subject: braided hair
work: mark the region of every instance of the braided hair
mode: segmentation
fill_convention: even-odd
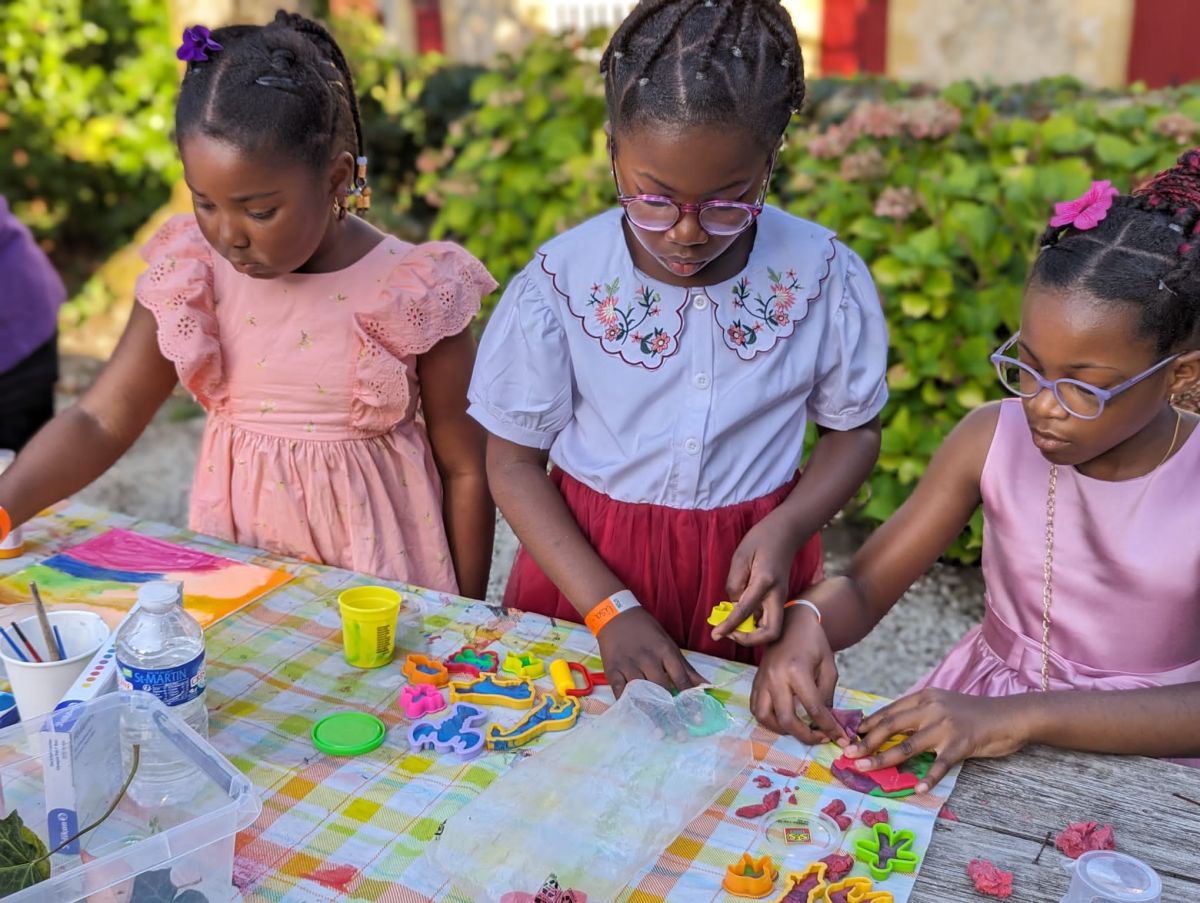
[[[599,66],[605,78],[606,98],[614,132],[651,123],[667,123],[679,127],[735,124],[748,128],[765,149],[774,149],[792,116],[801,107],[805,94],[803,56],[791,18],[780,0],[642,0],[615,32]]]
[[[265,151],[283,154],[320,170],[337,154],[344,151],[359,159],[365,155],[360,114],[353,81],[345,56],[330,33],[322,25],[297,14],[280,10],[270,24],[263,26],[235,25],[214,30],[211,37],[224,48],[207,59],[188,62],[176,109],[176,136],[180,144],[193,132],[224,141],[248,153]]]
[[[1141,307],[1139,335],[1153,341],[1160,356],[1175,351],[1200,337],[1200,148],[1192,148],[1180,157],[1176,166],[1160,173],[1130,195],[1115,197],[1106,217],[1094,228],[1082,231],[1072,226],[1047,228],[1042,237],[1042,250],[1034,264],[1030,282],[1054,288],[1078,288],[1100,300],[1135,304]]]

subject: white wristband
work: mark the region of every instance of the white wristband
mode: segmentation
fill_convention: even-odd
[[[802,606],[808,608],[816,615],[819,624],[822,623],[822,614],[818,607],[813,603],[805,599],[794,599],[785,604],[785,609],[797,606]]]

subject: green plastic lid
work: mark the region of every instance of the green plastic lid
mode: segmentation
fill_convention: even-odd
[[[317,750],[331,756],[353,756],[365,754],[379,747],[383,742],[386,732],[384,721],[375,716],[364,712],[349,711],[330,715],[317,722],[312,729],[312,741]]]

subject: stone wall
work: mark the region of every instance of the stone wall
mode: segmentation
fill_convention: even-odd
[[[1125,83],[1134,0],[889,0],[887,62],[888,74],[898,78],[943,84],[965,78],[1005,83],[1022,82],[1046,76],[1071,74],[1092,85],[1116,87]]]

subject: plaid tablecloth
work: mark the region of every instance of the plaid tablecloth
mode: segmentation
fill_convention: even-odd
[[[1,575],[113,528],[122,527],[241,560],[286,568],[295,578],[265,598],[210,628],[207,635],[211,743],[251,779],[264,799],[260,821],[238,837],[234,880],[248,901],[389,901],[463,900],[422,856],[441,824],[519,758],[537,753],[538,744],[510,753],[490,753],[470,763],[409,751],[396,698],[405,681],[398,664],[374,671],[355,670],[343,660],[336,596],[344,588],[375,582],[346,571],[284,560],[174,528],[71,503],[28,524],[26,557],[0,563]],[[861,810],[880,808],[883,801],[864,797],[833,780],[827,767],[836,754],[832,746],[810,748],[751,726],[747,703],[753,672],[747,667],[703,656],[691,656],[701,674],[733,695],[727,709],[744,722],[753,747],[753,764],[633,882],[620,901],[722,901],[730,899],[720,887],[726,868],[745,852],[760,853],[762,820],[738,818],[735,809],[761,800],[770,787],[818,808],[839,797],[857,825]],[[399,586],[405,597],[398,630],[398,658],[409,651],[445,657],[467,643],[579,661],[599,671],[596,643],[585,629],[534,615],[521,615],[418,588]],[[359,758],[333,759],[314,750],[309,732],[317,719],[346,708],[373,712],[390,727],[384,746]],[[927,848],[937,815],[953,786],[957,770],[930,795],[886,802],[895,824],[916,832],[918,854]],[[838,706],[873,709],[884,700],[850,690],[839,690]],[[898,903],[908,900],[914,877],[896,874],[884,884]],[[584,718],[599,716],[613,699],[606,689],[584,700]]]

